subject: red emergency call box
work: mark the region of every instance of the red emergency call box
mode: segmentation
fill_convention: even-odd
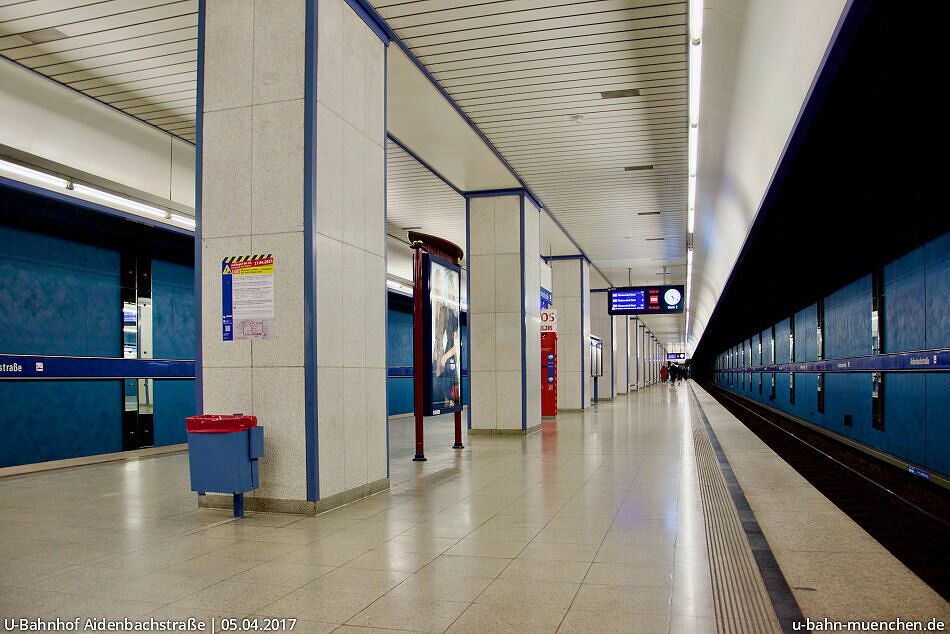
[[[543,417],[553,417],[557,415],[557,334],[553,332],[542,332],[541,337],[541,412]]]

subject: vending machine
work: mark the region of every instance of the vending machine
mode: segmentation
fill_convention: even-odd
[[[541,412],[543,417],[553,417],[557,415],[557,332],[541,332]]]

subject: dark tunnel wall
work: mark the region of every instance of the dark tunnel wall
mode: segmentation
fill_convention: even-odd
[[[950,16],[950,3],[931,1],[914,4],[913,12],[901,3],[859,0],[854,2],[803,115],[730,277],[693,356],[694,373],[710,369],[718,352],[851,284],[858,283],[873,270],[950,231],[950,219],[944,193],[947,128],[939,123],[938,113],[947,112],[950,101],[937,78],[943,75],[944,44],[937,38],[920,37],[919,24],[945,24]],[[831,328],[865,328],[857,322],[869,316],[853,314],[854,323],[832,323]],[[849,302],[847,293],[833,301]]]
[[[922,363],[950,346],[950,220],[943,187],[947,130],[933,117],[947,110],[948,100],[935,78],[941,74],[942,45],[936,38],[922,38],[914,25],[946,23],[950,8],[945,2],[922,2],[912,12],[899,3],[855,1],[790,145],[795,150],[786,155],[693,359],[694,371],[734,392],[935,473],[950,477],[950,373],[917,366],[889,372],[884,359],[919,350],[914,362]],[[823,360],[838,359],[846,371],[852,362],[864,365],[866,371],[802,372],[760,372],[747,369],[771,364],[771,339],[774,327],[776,364],[790,361],[789,319],[794,316],[795,363],[819,360],[818,327],[820,307],[823,311]],[[882,356],[871,356],[875,281],[879,290]],[[872,368],[882,370],[877,383]]]

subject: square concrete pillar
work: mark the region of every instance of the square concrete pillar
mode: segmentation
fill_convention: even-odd
[[[265,430],[265,450],[260,462],[260,488],[248,496],[247,509],[313,513],[388,487],[385,346],[386,275],[385,266],[384,151],[385,45],[344,0],[208,0],[202,16],[200,164],[199,227],[202,331],[201,352],[203,410],[207,413],[243,412],[256,415]],[[262,254],[274,255],[274,337],[268,340],[222,341],[222,257]]]
[[[629,391],[629,378],[631,373],[630,358],[630,337],[631,331],[629,327],[630,323],[629,317],[625,315],[617,315],[612,317],[612,323],[615,351],[615,359],[616,369],[614,390],[619,395],[626,395]]]
[[[468,245],[467,252],[469,290],[471,401],[468,411],[470,434],[524,434],[539,430],[541,424],[540,321],[540,211],[526,192],[506,190],[497,194],[481,193],[467,198]]]
[[[591,330],[592,335],[601,337],[603,341],[602,357],[603,365],[603,376],[599,377],[598,388],[598,400],[606,400],[614,398],[616,394],[614,383],[616,374],[615,366],[618,361],[618,357],[613,330],[613,317],[608,314],[607,305],[607,294],[606,289],[592,289],[590,292]]]
[[[591,404],[593,386],[590,370],[589,344],[591,329],[590,264],[583,255],[571,256],[555,256],[548,259],[553,271],[552,307],[558,310],[558,410],[584,410]]]

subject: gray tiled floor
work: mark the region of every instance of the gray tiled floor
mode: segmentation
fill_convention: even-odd
[[[0,481],[0,613],[5,617],[232,617],[255,616],[296,617],[298,632],[366,632],[373,627],[389,631],[512,632],[621,632],[715,631],[702,515],[693,455],[688,388],[657,386],[579,414],[565,413],[528,438],[467,437],[465,451],[451,451],[451,417],[428,424],[427,463],[412,463],[411,418],[391,421],[392,490],[314,518],[259,514],[234,522],[225,511],[198,510],[188,482],[187,456],[178,455],[73,469]]]

